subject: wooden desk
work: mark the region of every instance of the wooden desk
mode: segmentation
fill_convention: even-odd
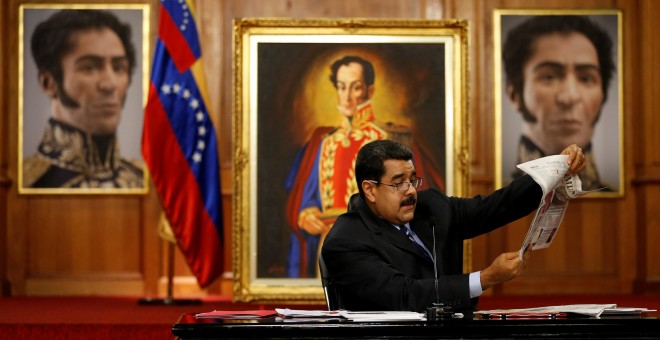
[[[431,339],[456,338],[526,338],[635,339],[660,339],[660,313],[648,313],[637,316],[591,318],[587,317],[574,317],[551,319],[488,320],[475,317],[427,322],[414,321],[357,323],[339,319],[330,319],[308,320],[269,318],[257,320],[238,320],[196,319],[194,314],[183,314],[172,328],[172,333],[182,339],[211,338],[244,338],[248,339],[297,338],[309,339],[352,338]]]

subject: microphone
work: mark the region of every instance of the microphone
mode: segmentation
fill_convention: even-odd
[[[436,300],[436,304],[440,304],[439,293],[438,282],[437,261],[436,246],[436,242],[435,229],[436,221],[434,216],[431,216],[430,221],[431,226],[432,230],[433,244],[433,258],[434,272],[435,286]]]
[[[434,278],[436,298],[436,302],[432,306],[427,308],[426,315],[428,321],[434,321],[452,318],[453,314],[451,311],[451,309],[440,302],[439,294],[438,281],[437,262],[436,243],[435,232],[436,220],[434,216],[431,216],[429,220],[432,229],[433,245],[433,252]]]

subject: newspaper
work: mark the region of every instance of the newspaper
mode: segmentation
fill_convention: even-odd
[[[342,310],[340,313],[343,317],[351,321],[360,322],[392,321],[416,321],[425,320],[425,314],[421,313],[406,311],[368,311],[354,312]]]
[[[340,317],[342,316],[339,311],[315,310],[303,310],[284,308],[276,308],[275,310],[278,315],[289,318],[298,318],[302,317],[306,318],[319,317]]]
[[[594,317],[599,317],[605,310],[616,308],[616,304],[575,304],[571,305],[548,306],[531,308],[511,309],[505,309],[485,310],[477,311],[476,314],[487,315],[497,314],[498,315],[507,314],[513,316],[522,314],[527,315],[532,315],[529,313],[544,313],[548,314],[553,313],[571,313]]]
[[[536,159],[516,166],[533,178],[541,186],[543,193],[541,201],[519,252],[522,260],[524,251],[529,245],[534,250],[546,248],[550,246],[557,233],[570,200],[584,195],[593,191],[582,191],[581,182],[577,174],[566,176],[569,167],[567,163],[568,155],[555,155]]]
[[[310,310],[293,310],[286,308],[276,308],[275,311],[281,316],[287,318],[319,318],[340,317],[350,321],[394,321],[417,320],[424,320],[426,314],[406,311],[367,311],[355,312],[344,310],[332,311]]]

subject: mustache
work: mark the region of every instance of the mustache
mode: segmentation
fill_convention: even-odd
[[[416,197],[414,196],[410,196],[401,202],[401,206],[407,205],[416,204]]]

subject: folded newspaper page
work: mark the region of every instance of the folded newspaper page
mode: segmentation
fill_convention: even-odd
[[[567,155],[554,155],[532,160],[516,166],[533,178],[541,186],[543,193],[542,198],[519,253],[522,260],[525,249],[529,246],[533,250],[548,248],[556,235],[570,200],[584,195],[592,191],[582,191],[580,178],[575,174],[569,176],[565,175],[569,168]]]
[[[616,304],[575,304],[571,305],[548,306],[531,308],[511,309],[481,310],[476,312],[476,314],[487,315],[495,314],[500,315],[506,314],[514,316],[517,314],[533,315],[530,313],[544,313],[548,314],[555,313],[571,313],[594,317],[599,317],[606,309],[616,308]]]
[[[354,312],[342,310],[341,309],[340,313],[343,317],[351,321],[365,322],[386,321],[402,321],[413,320],[413,321],[425,319],[425,314],[421,313],[406,311],[368,311]]]

